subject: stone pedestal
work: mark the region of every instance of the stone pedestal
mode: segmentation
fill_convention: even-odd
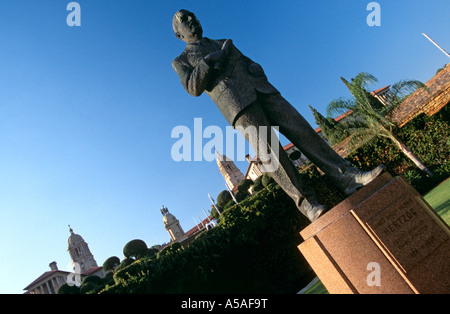
[[[299,249],[330,293],[363,293],[367,294],[378,293],[395,294],[426,293],[450,293],[450,228],[403,177],[393,179],[388,173],[384,173],[375,180],[336,206],[302,231],[301,235],[305,241],[299,245]]]

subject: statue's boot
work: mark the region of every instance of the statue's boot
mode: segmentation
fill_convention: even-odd
[[[373,170],[365,172],[354,167],[348,167],[343,174],[344,178],[349,178],[348,183],[342,188],[344,193],[349,196],[364,186],[368,184],[376,178],[382,173],[386,170],[384,165],[380,165]]]
[[[354,167],[348,167],[344,172],[342,181],[346,182],[343,188],[343,192],[348,196],[354,193],[361,188],[371,182],[386,170],[384,165],[381,165],[370,171],[365,172]],[[313,197],[303,199],[299,208],[300,211],[312,222],[318,219],[321,215],[325,214],[329,210],[326,206],[319,203],[318,204],[317,200]]]
[[[318,219],[321,215],[327,211],[327,207],[326,206],[319,203],[314,199],[308,199],[304,198],[299,208],[300,212],[306,216],[311,222],[313,222]]]

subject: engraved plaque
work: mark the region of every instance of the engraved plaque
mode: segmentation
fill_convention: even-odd
[[[433,251],[442,243],[448,239],[448,235],[427,211],[420,202],[410,195],[406,195],[366,222],[368,226],[403,269],[406,273],[410,270]]]

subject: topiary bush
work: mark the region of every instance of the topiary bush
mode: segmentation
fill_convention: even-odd
[[[222,190],[217,197],[217,205],[220,207],[218,208],[223,208],[231,199],[232,201],[232,197],[230,194],[227,190]]]
[[[66,283],[58,287],[57,294],[80,294],[80,288],[75,285],[73,285],[71,286]]]
[[[238,190],[238,191],[235,192],[234,195],[237,202],[240,202],[248,197],[249,195],[248,193],[244,192]]]
[[[120,259],[116,256],[111,256],[113,257],[109,257],[103,264],[103,269],[105,273],[108,271],[112,270],[117,267],[120,263]]]
[[[182,249],[181,243],[175,242],[168,246],[166,247],[157,253],[157,257],[158,259],[162,257],[167,255],[171,255]]]
[[[137,259],[147,256],[148,250],[146,243],[143,240],[137,239],[129,241],[124,247],[123,252],[123,253],[125,257],[129,257]]]
[[[88,283],[92,283],[96,285],[101,285],[102,283],[102,278],[99,277],[95,275],[90,275],[92,276],[88,276],[83,279],[81,285],[84,285]]]
[[[255,183],[252,180],[248,179],[243,179],[238,185],[238,190],[241,192],[248,194],[248,192],[249,188]]]
[[[116,273],[121,270],[125,268],[134,262],[136,261],[132,258],[130,257],[126,257],[128,258],[123,259],[121,263],[119,265],[115,270]]]
[[[254,184],[252,189],[253,193],[254,193],[261,191],[263,188],[264,190],[264,185],[262,183],[263,176],[259,176],[256,180],[255,178]]]
[[[264,173],[262,177],[262,183],[264,187],[268,187],[271,184],[275,182],[275,181],[269,173]]]

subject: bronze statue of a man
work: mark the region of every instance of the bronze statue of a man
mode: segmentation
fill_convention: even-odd
[[[334,183],[348,195],[367,184],[383,172],[384,167],[380,166],[367,173],[353,167],[336,153],[314,130],[295,108],[283,98],[278,90],[270,84],[261,66],[242,54],[234,45],[231,40],[214,40],[204,37],[202,27],[194,14],[186,10],[179,10],[173,18],[173,27],[176,37],[187,43],[182,54],[173,61],[172,65],[186,91],[193,96],[200,96],[204,91],[209,95],[229,123],[238,130],[247,130],[253,125],[257,131],[262,125],[271,130],[265,134],[250,135],[246,132],[243,134],[258,155],[265,154],[268,148],[271,158],[270,163],[278,165],[270,173],[274,179],[295,202],[298,208],[310,221],[315,221],[327,208],[317,202],[314,191],[304,183],[278,141],[274,144],[271,140],[273,135],[272,127],[277,126],[280,132],[288,138],[304,155],[332,179]]]

